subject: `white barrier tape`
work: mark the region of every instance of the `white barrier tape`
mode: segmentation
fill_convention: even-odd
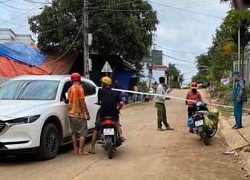
[[[182,98],[181,98],[173,96],[165,95],[161,95],[153,93],[148,93],[135,91],[127,90],[112,88],[112,90],[123,92],[131,93],[136,94],[144,95],[155,96],[160,96],[169,98],[174,99],[185,101],[187,101],[187,100],[188,99]],[[233,106],[224,105],[220,104],[210,103],[206,103],[207,105],[212,106],[218,107],[229,108],[233,109]],[[250,111],[250,109],[244,108],[242,109],[245,111]],[[192,100],[188,100],[189,101],[190,101]],[[100,86],[99,88],[101,88]],[[195,102],[194,100],[193,102]]]

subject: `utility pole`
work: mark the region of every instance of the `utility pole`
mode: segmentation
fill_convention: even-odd
[[[88,21],[88,0],[83,0],[82,18],[83,24],[82,32],[83,38],[83,56],[84,70],[84,74],[83,72],[84,77],[89,78],[89,70],[88,66],[89,54],[88,35],[88,30],[89,26]]]
[[[152,51],[150,47],[149,52],[149,57],[150,59],[148,63],[147,61],[148,73],[148,83],[149,83],[148,85],[149,89],[152,85],[153,71],[152,72],[153,64],[152,55]]]

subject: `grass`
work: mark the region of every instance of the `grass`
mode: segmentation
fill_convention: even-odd
[[[233,106],[232,95],[232,84],[228,84],[230,85],[222,86],[218,85],[211,93],[211,99],[217,104],[229,106]],[[233,113],[233,108],[227,108],[219,107],[219,109],[222,114],[222,115],[229,116]],[[246,102],[244,102],[244,104],[243,108],[248,109],[250,109],[250,89],[249,87],[247,93],[248,101]],[[250,114],[250,110],[246,111],[243,112]]]

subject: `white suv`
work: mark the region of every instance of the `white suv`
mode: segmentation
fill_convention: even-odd
[[[68,118],[68,105],[64,102],[66,93],[71,84],[69,75],[64,76],[62,75],[30,75],[26,76],[21,76],[7,81],[0,86],[0,154],[11,153],[17,154],[22,153],[36,153],[43,159],[50,159],[55,157],[60,146],[65,144],[71,142],[71,130]],[[98,88],[92,81],[81,77],[81,83],[84,89],[86,98],[85,99],[91,118],[88,122],[88,128],[89,134],[93,132],[96,114],[99,107],[96,105]]]

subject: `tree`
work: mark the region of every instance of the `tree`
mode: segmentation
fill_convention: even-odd
[[[213,45],[209,48],[207,53],[196,57],[196,61],[198,70],[198,74],[194,78],[211,82],[212,81],[215,83],[220,83],[220,79],[229,71],[232,70],[233,65],[233,61],[236,59],[238,51],[237,52],[238,40],[238,27],[240,27],[241,40],[240,44],[241,52],[243,52],[250,39],[250,35],[248,29],[250,25],[250,11],[241,11],[231,10],[226,17],[223,22],[217,30],[215,35],[213,38]],[[241,59],[244,60],[243,53],[241,54]]]
[[[244,72],[243,69],[244,56],[244,52],[245,48],[249,42],[250,38],[250,33],[249,29],[250,25],[250,12],[247,10],[235,11],[237,10],[233,10],[229,11],[227,16],[224,21],[225,26],[227,27],[229,32],[228,34],[237,48],[238,44],[240,45],[240,53],[241,69],[242,73]],[[240,32],[240,42],[238,42],[238,29]],[[237,49],[236,47],[235,50]]]
[[[177,68],[176,68],[175,64],[171,64],[170,62],[168,69],[167,76],[168,74],[168,84],[170,84],[170,86],[175,88],[179,88],[181,83],[184,81],[183,74],[181,74],[180,70]]]
[[[148,56],[148,50],[152,43],[153,37],[156,30],[156,25],[158,22],[156,13],[148,2],[141,0],[128,1],[126,0],[96,0],[89,2],[89,32],[93,34],[93,42],[91,48],[92,51],[98,52],[101,54],[110,54],[121,55],[126,60],[139,67],[143,57]],[[38,46],[42,51],[46,52],[55,47],[59,49],[61,53],[67,52],[70,53],[80,52],[83,48],[83,40],[81,32],[83,27],[82,20],[82,14],[83,0],[53,0],[51,6],[45,6],[41,14],[30,18],[29,21],[31,31],[38,35]]]
[[[195,81],[201,83],[208,82],[208,81],[207,77],[208,73],[205,69],[211,66],[211,61],[208,55],[209,54],[202,54],[196,57],[196,59],[197,67],[198,71],[197,75],[196,75],[192,77],[192,81]]]
[[[246,9],[250,7],[250,3],[249,0],[232,0],[231,2],[234,6],[236,9]],[[226,2],[231,0],[221,0],[221,2]]]
[[[184,74],[180,74],[179,77],[180,86],[184,81],[185,79],[184,78]]]

